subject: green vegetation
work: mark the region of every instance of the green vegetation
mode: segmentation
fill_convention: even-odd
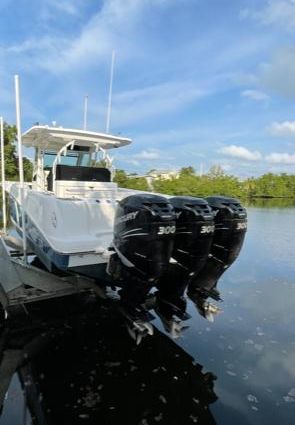
[[[17,181],[19,177],[18,174],[18,158],[16,152],[16,139],[17,131],[15,126],[11,126],[4,122],[4,144],[5,170],[6,180]],[[24,175],[25,181],[31,181],[32,179],[33,168],[32,164],[30,160],[24,157],[23,159]],[[2,190],[0,185],[0,208],[2,207]],[[1,218],[2,210],[0,209],[0,228],[2,227]],[[1,163],[0,165],[0,171],[1,169]]]
[[[181,168],[179,177],[168,180],[161,179],[153,180],[152,185],[154,192],[175,195],[186,195],[199,197],[203,197],[217,194],[245,199],[266,198],[295,198],[295,175],[286,174],[284,173],[279,175],[268,173],[260,177],[241,180],[234,176],[225,174],[220,166],[213,166],[208,173],[202,176],[196,175],[195,170],[191,167]],[[134,175],[129,176],[122,170],[118,170],[115,179],[120,186],[130,188],[141,190],[150,190],[145,178]]]
[[[11,180],[13,181],[18,180],[18,158],[16,154],[16,141],[17,131],[15,126],[11,126],[4,122],[4,142],[5,146],[4,148],[5,164],[5,168],[6,180]],[[33,166],[30,160],[24,157],[23,160],[24,171],[24,175],[25,181],[31,181],[32,179]]]
[[[118,170],[120,169],[116,170],[116,174],[114,180],[121,187],[123,187],[138,190],[149,191],[150,189],[148,185],[147,181],[144,177],[140,177],[135,174],[131,175],[127,175],[125,171],[123,170]]]

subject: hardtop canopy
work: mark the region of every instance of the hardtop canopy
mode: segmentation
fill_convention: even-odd
[[[100,145],[98,146],[104,149],[109,149],[116,148],[130,144],[132,140],[128,138],[123,138],[123,137],[83,130],[71,129],[57,127],[41,126],[37,125],[26,131],[22,136],[22,144],[27,147],[39,148],[43,150],[58,151],[64,146],[70,142],[74,142],[75,145],[89,147]]]

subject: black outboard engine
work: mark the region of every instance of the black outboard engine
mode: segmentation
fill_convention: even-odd
[[[116,212],[114,230],[114,240],[113,245],[123,267],[119,273],[119,279],[123,279],[131,273],[144,280],[154,281],[159,278],[168,267],[173,248],[174,233],[176,229],[175,224],[175,214],[172,206],[166,198],[157,195],[149,194],[140,194],[130,196],[120,201]]]
[[[110,259],[108,271],[117,286],[123,287],[120,293],[123,312],[133,322],[138,319],[145,321],[150,319],[146,311],[142,311],[141,307],[150,289],[168,268],[170,259],[172,254],[175,230],[175,214],[172,206],[167,199],[161,196],[150,194],[140,194],[130,196],[119,202],[115,218],[113,247],[115,252]]]
[[[157,294],[157,312],[163,322],[166,329],[168,325],[175,328],[175,322],[171,319],[174,315],[183,321],[190,317],[186,313],[186,302],[183,296],[189,280],[202,269],[207,261],[213,239],[214,229],[214,214],[206,200],[192,197],[179,196],[168,199],[173,206],[176,214],[176,231],[174,239],[174,246],[168,271],[162,276],[158,284],[159,291]]]
[[[212,211],[206,200],[198,198],[180,196],[169,199],[176,213],[176,230],[172,258],[187,271],[190,275],[195,274],[203,267],[209,254],[213,238],[214,230],[214,216]]]
[[[247,213],[238,200],[221,196],[205,198],[215,214],[215,229],[213,241],[209,256],[205,265],[198,274],[191,279],[188,289],[188,296],[195,301],[200,297],[202,303],[204,299],[210,297],[216,300],[220,300],[219,292],[216,289],[217,281],[228,267],[235,261],[238,256],[242,246],[247,228]]]

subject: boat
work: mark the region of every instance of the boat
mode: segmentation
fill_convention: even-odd
[[[35,149],[35,157],[33,181],[25,186],[24,203],[28,244],[50,272],[55,268],[66,271],[71,270],[78,271],[82,274],[99,276],[100,265],[106,263],[108,255],[108,249],[112,241],[114,213],[118,199],[123,196],[118,189],[116,183],[111,182],[111,159],[107,152],[108,150],[129,144],[131,140],[94,132],[43,126],[34,126],[22,135],[23,146]],[[12,222],[21,234],[20,195],[21,191],[20,184],[15,184],[10,191],[10,205]],[[94,162],[99,153],[102,153],[107,166],[103,168],[95,166]]]
[[[206,199],[183,196],[170,196],[121,188],[113,180],[115,172],[111,150],[129,145],[132,141],[128,138],[84,130],[70,129],[55,126],[35,125],[22,135],[22,146],[35,149],[33,180],[29,183],[16,183],[10,187],[10,209],[11,219],[19,234],[24,238],[28,248],[49,273],[73,273],[93,279],[103,288],[117,288],[121,303],[121,310],[128,323],[130,335],[139,342],[143,335],[153,333],[150,322],[154,317],[145,305],[153,300],[154,310],[163,322],[165,329],[175,337],[179,336],[183,328],[182,321],[187,319],[185,292],[190,297],[203,317],[211,320],[221,310],[208,301],[210,297],[218,301],[222,299],[216,287],[219,278],[238,256],[243,243],[247,226],[247,213],[238,200],[220,196],[210,197]]]
[[[109,134],[111,87],[110,92],[106,133],[87,131],[87,102],[84,111],[84,129],[74,129],[53,125],[35,125],[21,134],[19,79],[16,74],[15,79],[16,110],[19,174],[19,182],[7,184],[5,177],[3,118],[0,120],[2,185],[9,194],[11,220],[20,236],[21,241],[6,235],[6,196],[3,195],[3,234],[0,238],[0,327],[5,322],[9,305],[35,301],[85,291],[94,291],[97,295],[107,298],[110,291],[119,301],[119,309],[124,317],[130,336],[139,344],[143,337],[154,333],[151,323],[155,317],[151,310],[160,318],[166,331],[174,338],[178,338],[187,327],[182,323],[191,317],[187,312],[187,297],[193,302],[201,316],[211,321],[221,309],[211,301],[222,301],[217,286],[218,280],[239,255],[247,228],[247,212],[237,199],[221,196],[213,196],[205,199],[187,196],[172,196],[123,188],[119,187],[114,180],[115,171],[111,149],[122,148],[132,142],[130,138]],[[22,147],[34,149],[34,165],[32,182],[24,182]]]

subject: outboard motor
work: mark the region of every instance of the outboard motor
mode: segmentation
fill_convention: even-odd
[[[217,282],[226,269],[236,260],[242,247],[247,227],[247,213],[238,200],[221,196],[205,198],[215,214],[215,231],[212,245],[208,259],[201,271],[192,278],[189,284],[188,291],[188,295],[193,301],[197,302],[199,307],[203,305],[203,301],[210,297],[216,300],[220,300],[219,292],[216,289]],[[212,311],[213,315],[216,312]]]
[[[143,322],[151,320],[150,314],[141,308],[150,289],[168,268],[173,248],[175,229],[175,214],[172,206],[167,199],[161,196],[150,194],[138,194],[127,197],[118,203],[115,219],[113,244],[115,252],[111,257],[108,268],[108,272],[117,285],[123,288],[120,292],[122,311],[127,319],[133,323],[139,320]]]
[[[114,231],[114,239],[113,246],[123,267],[120,270],[118,278],[124,280],[131,273],[144,280],[153,281],[159,278],[168,267],[173,248],[174,234],[176,229],[175,224],[175,214],[172,206],[166,198],[157,195],[149,194],[140,194],[130,196],[120,201],[116,211]],[[115,271],[110,270],[111,274]]]
[[[159,290],[157,294],[157,307],[156,311],[160,317],[167,331],[168,324],[173,329],[177,329],[175,321],[173,322],[172,317],[177,316],[180,320],[185,320],[189,317],[186,312],[186,302],[183,296],[189,280],[193,276],[201,270],[207,261],[213,239],[214,229],[214,214],[206,200],[192,197],[179,196],[168,199],[173,206],[176,214],[176,231],[174,241],[174,246],[168,271],[162,276],[158,284]]]
[[[171,198],[170,201],[174,208],[176,215],[176,229],[173,253],[173,259],[191,275],[196,274],[202,268],[206,261],[211,247],[214,231],[214,216],[212,211],[206,200],[198,198],[180,196]]]

